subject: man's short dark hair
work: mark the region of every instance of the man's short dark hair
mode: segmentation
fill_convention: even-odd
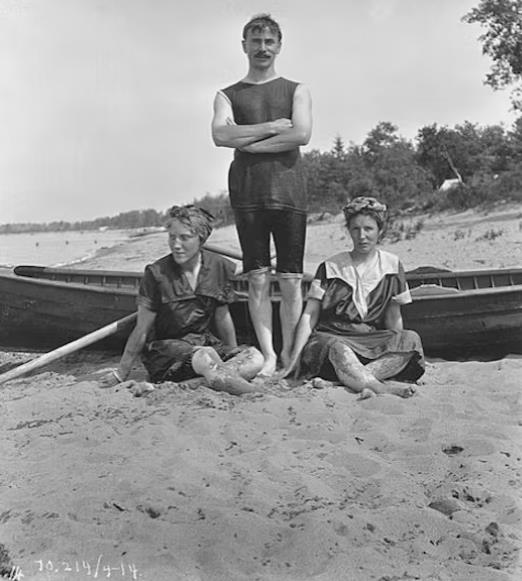
[[[282,34],[281,29],[278,23],[272,18],[270,14],[260,14],[251,18],[251,20],[244,26],[242,34],[243,36],[243,40],[247,40],[246,39],[248,32],[261,32],[266,29],[267,29],[273,34],[277,35],[279,42],[282,40]]]

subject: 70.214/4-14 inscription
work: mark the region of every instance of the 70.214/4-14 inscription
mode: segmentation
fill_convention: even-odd
[[[126,578],[133,581],[137,581],[140,579],[138,570],[134,564],[122,561],[118,564],[103,562],[103,555],[100,554],[95,561],[81,560],[55,560],[57,561],[40,559],[34,561],[38,573],[59,574],[67,573],[72,576],[77,577],[85,576],[93,579],[114,578]],[[23,572],[19,569],[17,579],[24,579]]]

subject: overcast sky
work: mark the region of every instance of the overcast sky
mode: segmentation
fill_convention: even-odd
[[[392,121],[402,135],[412,140],[420,126],[433,123],[451,126],[468,120],[481,125],[504,123],[508,129],[514,119],[507,94],[482,85],[491,62],[481,54],[480,27],[462,23],[461,18],[478,0],[212,0],[0,0],[0,223],[91,219],[133,209],[161,209],[226,189],[226,178],[232,150],[214,147],[209,133],[215,91],[242,78],[246,72],[246,60],[240,45],[242,25],[255,13],[270,12],[283,28],[283,48],[277,63],[277,73],[308,85],[313,99],[314,131],[308,149],[329,150],[337,133],[347,142],[361,143],[378,121]]]

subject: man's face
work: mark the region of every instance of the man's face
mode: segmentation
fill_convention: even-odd
[[[261,69],[266,69],[273,65],[275,58],[279,53],[281,48],[281,43],[278,39],[278,36],[267,28],[260,31],[248,31],[246,39],[242,41],[243,49],[249,60],[250,65],[254,68]]]

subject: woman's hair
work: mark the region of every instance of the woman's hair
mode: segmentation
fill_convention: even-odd
[[[376,199],[376,198],[360,196],[362,197],[356,197],[343,207],[343,211],[345,218],[347,228],[349,228],[351,220],[358,215],[366,215],[374,218],[380,230],[383,230],[385,226],[387,218],[387,206]]]
[[[173,206],[167,210],[167,228],[175,220],[182,223],[192,230],[199,238],[202,245],[207,240],[211,233],[213,228],[214,216],[205,209],[190,204],[182,206]]]

